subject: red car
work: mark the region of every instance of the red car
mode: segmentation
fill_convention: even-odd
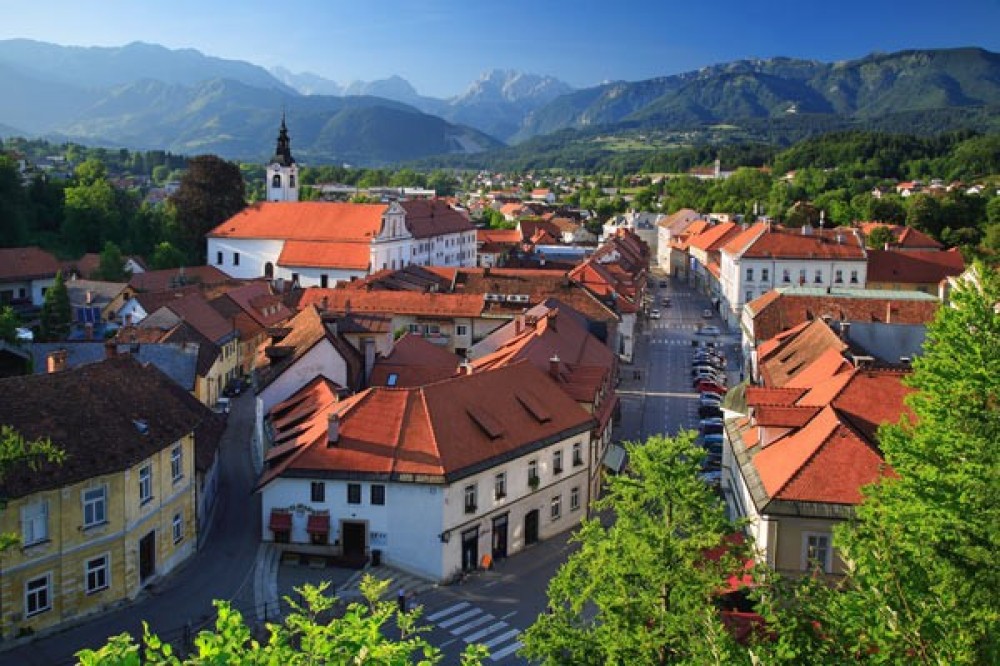
[[[726,387],[711,380],[700,380],[695,386],[696,391],[700,393],[708,392],[715,393],[719,395],[724,395],[727,391]]]

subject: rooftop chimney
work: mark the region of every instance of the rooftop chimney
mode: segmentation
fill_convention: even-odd
[[[68,352],[65,348],[51,351],[47,355],[47,373],[53,373],[65,370],[67,366]]]
[[[468,359],[464,359],[459,366],[459,370],[458,374],[461,376],[465,376],[473,374],[473,366]]]
[[[514,319],[514,325],[515,335],[520,335],[524,331],[525,325],[525,316],[522,314],[517,314]]]
[[[334,447],[338,444],[340,437],[340,416],[335,412],[331,412],[328,417],[327,447]]]
[[[559,370],[560,360],[557,354],[554,354],[549,360],[549,371],[552,378],[558,380],[559,376]]]

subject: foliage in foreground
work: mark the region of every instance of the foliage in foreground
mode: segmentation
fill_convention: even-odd
[[[238,665],[245,666],[292,666],[301,664],[402,666],[410,664],[429,665],[439,663],[442,657],[440,650],[427,642],[420,634],[424,630],[419,624],[420,608],[402,614],[394,603],[379,600],[390,583],[366,576],[360,585],[365,601],[350,603],[341,617],[332,617],[336,600],[324,594],[329,583],[297,589],[303,600],[301,604],[286,598],[293,610],[281,624],[267,623],[268,637],[266,641],[257,640],[241,614],[225,602],[216,602],[218,616],[214,627],[200,632],[195,639],[193,653],[183,658],[145,626],[141,646],[126,633],[112,637],[106,645],[96,650],[83,650],[77,654],[80,666],[137,666],[142,663],[166,666]],[[479,665],[488,653],[483,646],[469,645],[461,657],[463,666]],[[389,638],[391,631],[399,631],[399,639]]]

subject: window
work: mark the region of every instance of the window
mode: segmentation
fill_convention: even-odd
[[[850,281],[853,285],[858,283],[858,271],[856,270],[852,270],[850,274]]]
[[[753,300],[753,291],[746,291],[745,294],[745,298],[744,303],[748,303]]]
[[[275,174],[272,178],[272,187],[276,188],[280,188],[281,186],[281,179],[279,174]]]
[[[85,561],[85,590],[88,595],[109,588],[109,555],[102,555],[102,556],[91,559]]]
[[[842,284],[843,282],[843,271],[839,269],[838,268],[835,272],[835,283]]]
[[[573,444],[572,449],[572,463],[574,467],[583,465],[582,450],[582,444],[578,442]]]
[[[477,509],[477,488],[475,484],[465,486],[464,493],[464,503],[465,513],[475,513]]]
[[[347,504],[361,504],[361,485],[357,483],[349,483],[347,486]]]
[[[557,450],[553,452],[553,474],[560,474],[563,470],[563,454],[562,450]]]
[[[768,282],[769,280],[769,269],[767,268],[762,268],[761,275],[761,281],[764,282]]]
[[[217,265],[222,265],[223,263],[223,252],[221,251],[217,251],[216,262]]]
[[[803,533],[803,554],[802,569],[807,570],[813,566],[819,566],[823,572],[830,572],[830,561],[831,551],[829,534],[811,533]]]
[[[48,540],[48,507],[47,502],[42,501],[24,506],[21,510],[22,532],[22,542],[24,546],[28,546]]]
[[[329,282],[328,275],[326,274],[321,274],[320,279],[320,284],[321,288],[328,288]]]
[[[533,488],[537,487],[539,484],[539,480],[536,460],[531,460],[528,464],[528,485]]]
[[[29,617],[47,611],[51,609],[51,599],[50,588],[51,582],[49,574],[25,581],[25,616]]]
[[[789,269],[783,269],[783,277],[782,279],[784,283],[790,283],[790,273]]]
[[[291,277],[291,281],[293,285],[299,285],[299,277],[300,277],[298,273],[292,273]]]
[[[296,180],[295,175],[290,175],[289,180],[289,187],[291,188],[295,188],[296,186]]]
[[[370,503],[373,505],[378,505],[380,506],[385,505],[385,485],[381,484],[372,484],[370,488]]]
[[[171,451],[171,474],[173,482],[175,483],[183,477],[182,445],[176,445]]]
[[[147,465],[139,469],[139,497],[141,505],[149,502],[152,498],[152,473],[151,465]]]
[[[233,266],[239,266],[240,262],[240,256],[239,252],[234,252],[233,255]]]
[[[84,529],[102,524],[106,521],[106,487],[102,486],[101,487],[84,490],[82,493]]]
[[[325,502],[325,482],[311,482],[311,502]]]
[[[468,335],[468,325],[456,325],[455,333],[459,336],[464,336]]]
[[[806,269],[800,269],[799,272],[799,283],[803,285],[806,281]]]
[[[753,282],[754,278],[754,269],[752,268],[747,268],[746,271],[746,281],[749,282]]]
[[[570,495],[570,510],[575,511],[579,510],[580,506],[580,491],[579,487],[572,487]]]
[[[172,529],[173,543],[176,544],[183,540],[184,536],[183,525],[183,518],[181,513],[177,513],[173,515],[172,524]]]
[[[815,272],[814,277],[814,283],[818,283],[817,284],[822,282],[822,271],[817,269]]]
[[[561,495],[557,495],[551,498],[550,514],[551,520],[558,520],[561,516]]]
[[[498,500],[505,498],[507,493],[506,488],[506,473],[499,473],[495,475],[494,491],[495,499]]]

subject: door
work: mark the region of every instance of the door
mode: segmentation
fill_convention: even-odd
[[[492,525],[492,556],[494,561],[507,557],[508,523],[508,513],[494,518]]]
[[[140,582],[145,581],[155,573],[156,566],[155,557],[156,546],[155,541],[155,530],[150,532],[139,540],[139,570]]]
[[[525,532],[525,545],[532,545],[538,541],[539,513],[538,508],[525,514],[524,530]]]
[[[470,571],[478,568],[478,527],[476,527],[462,532],[462,569],[465,571]]]
[[[350,559],[364,559],[366,552],[366,541],[365,536],[366,524],[362,522],[344,521],[342,524],[342,549],[344,557]]]

